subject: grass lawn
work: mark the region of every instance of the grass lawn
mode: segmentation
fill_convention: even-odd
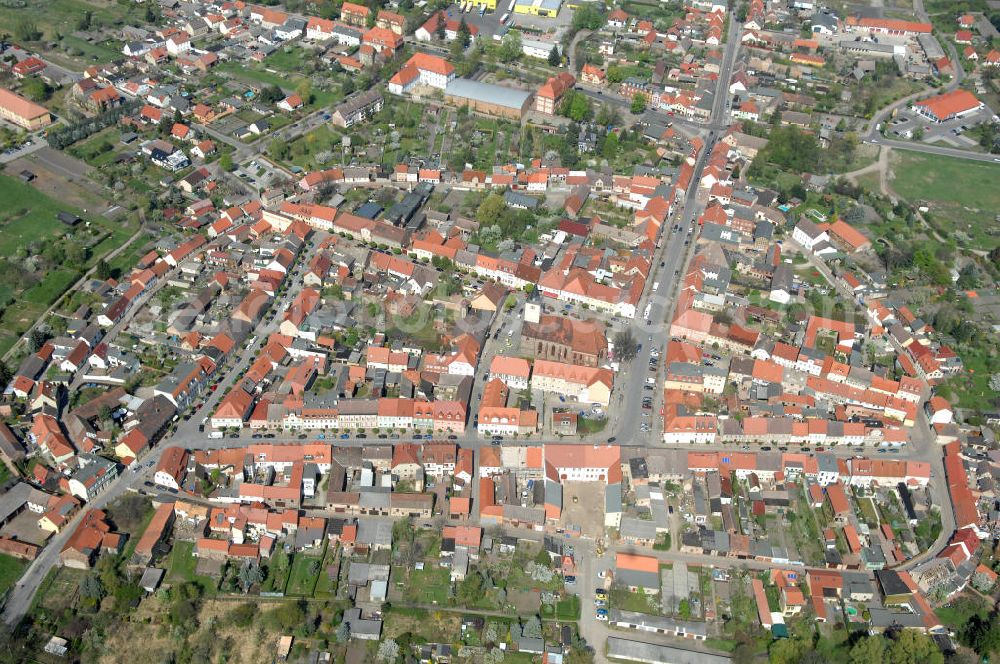
[[[198,575],[196,570],[198,560],[193,554],[194,542],[175,540],[173,547],[167,559],[167,581],[178,583],[192,582],[197,583],[201,586],[206,594],[212,594],[218,586],[214,578]]]
[[[298,73],[303,71],[305,59],[307,54],[305,50],[300,47],[292,45],[281,49],[271,54],[265,59],[264,64],[267,68],[278,70],[291,73]]]
[[[581,611],[580,598],[578,595],[569,595],[557,603],[555,609],[555,617],[559,620],[579,620]]]
[[[597,419],[587,417],[578,419],[578,433],[582,435],[585,434],[592,434],[602,432],[606,427],[609,421],[605,418]]]
[[[67,152],[94,167],[104,166],[114,160],[118,153],[118,148],[124,148],[120,143],[121,131],[118,127],[112,126],[70,147]]]
[[[26,566],[26,562],[12,556],[5,554],[0,554],[0,596],[9,588],[15,584],[23,572]]]
[[[873,527],[877,527],[879,523],[877,513],[872,500],[869,496],[856,499],[866,522]]]
[[[609,605],[623,611],[629,611],[645,613],[659,613],[659,608],[658,595],[648,595],[642,591],[636,592],[630,592],[628,589],[612,587],[609,598]]]
[[[967,623],[974,616],[987,617],[989,610],[987,602],[979,596],[971,593],[965,593],[954,598],[945,605],[936,609],[935,613],[945,626],[957,630]]]
[[[912,203],[926,202],[930,208],[931,221],[946,238],[955,236],[959,246],[988,250],[1000,244],[1000,223],[995,219],[1000,207],[1000,187],[996,186],[1000,178],[1000,164],[981,162],[897,150],[892,157],[892,169],[895,176],[891,183],[893,190]]]
[[[323,558],[321,550],[317,555],[311,555],[304,553],[296,554],[293,559],[286,589],[286,595],[307,596],[312,596],[316,588],[320,577],[326,576],[323,564]],[[315,563],[318,563],[318,571],[314,572],[312,568]]]
[[[291,562],[288,555],[279,549],[266,564],[267,572],[266,577],[261,588],[261,592],[285,592],[289,579]]]
[[[238,62],[225,62],[217,65],[215,69],[232,74],[235,78],[254,83],[266,85],[274,85],[280,87],[287,92],[294,88],[295,80],[287,78],[279,74],[269,72],[254,67],[246,66]]]
[[[450,585],[450,571],[445,568],[440,568],[427,563],[423,570],[411,569],[404,591],[404,597],[408,602],[443,605],[447,602]]]
[[[991,354],[993,349],[984,346],[990,342],[985,341],[974,345],[963,344],[956,349],[965,366],[965,371],[950,378],[944,385],[949,397],[958,401],[959,406],[977,411],[988,408],[994,393],[989,387],[990,377],[993,372],[1000,371],[1000,359]]]
[[[328,125],[324,124],[311,131],[299,137],[289,144],[290,157],[287,161],[306,170],[313,170],[318,168],[329,167],[334,164],[342,162],[341,134]],[[325,164],[320,164],[315,160],[317,155],[324,152],[331,152],[333,159]]]
[[[109,62],[115,59],[121,55],[120,49],[114,47],[115,42],[111,40],[100,42],[90,42],[72,35],[64,35],[60,43],[65,49],[74,49],[83,53],[86,58],[95,62]]]

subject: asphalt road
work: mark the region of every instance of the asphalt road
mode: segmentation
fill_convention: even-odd
[[[901,150],[919,152],[927,154],[957,158],[975,161],[1000,163],[1000,155],[992,154],[977,153],[958,149],[925,144],[918,142],[912,142],[887,139],[876,135],[872,137],[866,137],[863,142],[867,144],[876,144]]]

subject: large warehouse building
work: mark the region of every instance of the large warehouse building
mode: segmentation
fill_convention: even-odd
[[[529,91],[512,88],[460,78],[450,81],[444,91],[446,102],[458,106],[468,105],[471,110],[483,114],[521,120],[529,109],[533,93]]]
[[[34,131],[51,124],[51,118],[47,109],[24,98],[4,88],[0,88],[0,117],[29,131]]]

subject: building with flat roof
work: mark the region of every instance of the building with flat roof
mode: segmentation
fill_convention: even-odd
[[[668,662],[672,664],[728,664],[732,661],[730,657],[694,651],[668,646],[664,646],[610,636],[607,640],[607,656],[619,660],[642,662],[653,664]]]
[[[35,131],[51,124],[51,117],[47,109],[24,98],[4,88],[0,88],[0,118],[10,122],[29,131]]]
[[[517,0],[514,7],[514,13],[546,17],[553,17],[557,16],[562,3],[562,0]]]
[[[458,106],[467,105],[471,110],[482,114],[520,120],[529,109],[533,92],[460,78],[450,81],[444,91],[446,102]]]

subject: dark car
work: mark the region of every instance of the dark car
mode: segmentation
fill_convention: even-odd
[[[308,438],[308,435],[306,434],[301,434],[297,436],[298,439],[303,440]]]
[[[367,435],[362,433],[361,434],[357,434],[356,438],[361,439],[366,439],[367,437]]]

